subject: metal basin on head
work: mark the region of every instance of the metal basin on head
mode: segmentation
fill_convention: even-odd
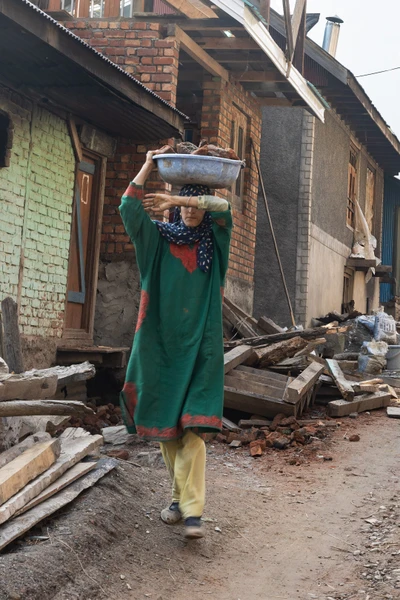
[[[234,184],[239,175],[241,169],[244,165],[243,161],[234,160],[210,156],[183,154],[165,154],[154,156],[160,177],[167,183],[177,186],[182,186],[188,184],[194,184],[205,185],[213,189],[229,188]]]

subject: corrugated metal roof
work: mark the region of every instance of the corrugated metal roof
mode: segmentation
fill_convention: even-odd
[[[50,22],[65,34],[74,39],[78,43],[85,47],[93,53],[97,55],[100,59],[107,63],[117,70],[130,80],[133,84],[141,88],[146,93],[154,97],[161,103],[169,107],[173,111],[185,119],[188,117],[182,113],[143,84],[115,63],[113,62],[86,42],[60,23],[44,12],[31,2],[28,0],[13,0],[13,2],[20,2],[39,14]]]

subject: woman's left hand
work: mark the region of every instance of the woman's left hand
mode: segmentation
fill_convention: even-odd
[[[168,194],[162,193],[157,193],[153,194],[147,194],[142,202],[145,210],[149,213],[158,214],[162,213],[167,210],[176,206],[176,197]]]

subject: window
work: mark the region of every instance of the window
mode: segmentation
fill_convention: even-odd
[[[342,313],[351,313],[354,309],[353,291],[354,289],[354,270],[347,267],[345,267],[344,275],[343,288]]]
[[[90,15],[88,15],[92,18],[100,18],[104,16],[104,0],[91,0],[90,3]]]
[[[61,9],[66,11],[70,13],[70,14],[74,14],[75,8],[75,0],[62,0],[61,3]]]
[[[358,176],[357,178],[358,170],[358,150],[354,146],[350,146],[350,153],[348,171],[348,183],[347,206],[347,224],[354,228],[355,224],[355,204],[357,199],[358,189],[357,190],[358,182],[357,184]]]
[[[12,123],[10,119],[7,114],[0,112],[0,167],[6,167],[10,166],[10,157],[12,145]]]
[[[231,139],[230,143],[231,147],[241,159],[245,159],[246,155],[247,136],[248,126],[248,121],[246,115],[236,108],[234,106],[232,111],[231,132]],[[233,204],[240,208],[243,206],[243,199],[245,179],[245,171],[243,168],[232,190]]]
[[[366,197],[365,212],[365,216],[368,226],[370,232],[372,232],[373,219],[374,213],[375,185],[375,172],[372,168],[368,166],[367,169]]]

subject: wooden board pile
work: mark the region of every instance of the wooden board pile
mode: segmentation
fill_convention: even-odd
[[[43,432],[30,436],[23,441],[0,454],[0,551],[36,524],[64,506],[71,501],[82,491],[93,485],[99,479],[118,464],[114,459],[96,460],[82,460],[90,454],[97,453],[103,442],[102,435],[92,435],[81,428],[67,428],[59,438],[51,438],[49,433]]]
[[[335,333],[345,333],[346,327],[337,322],[305,330],[285,331],[268,318],[263,317],[257,321],[244,312],[226,298],[223,307],[225,343],[225,407],[273,419],[278,414],[297,418],[322,395],[329,416],[341,417],[354,413],[388,406],[395,393],[389,386],[384,386],[381,379],[364,380],[347,361],[325,360],[320,356],[329,336]],[[352,374],[345,376],[341,368],[341,363],[344,368],[353,368]]]

